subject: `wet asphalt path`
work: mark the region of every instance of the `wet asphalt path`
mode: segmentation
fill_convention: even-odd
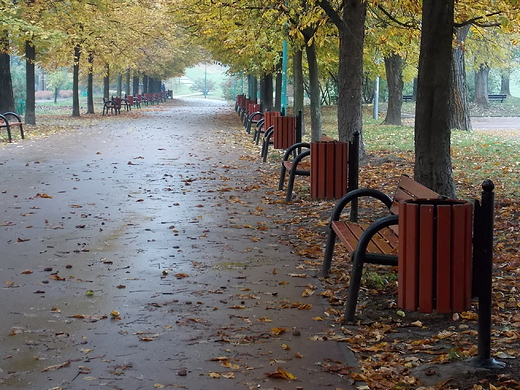
[[[354,364],[343,343],[325,341],[330,323],[311,319],[325,316],[317,278],[303,277],[302,260],[277,240],[284,228],[265,216],[284,215],[283,206],[262,203],[265,189],[255,187],[256,165],[245,158],[243,130],[233,109],[223,103],[196,98],[167,104],[136,118],[127,115],[97,119],[88,127],[0,147],[0,308],[0,389],[122,389],[129,390],[162,388],[205,389],[353,389],[347,376],[323,370],[324,366]],[[280,367],[298,378],[293,380],[268,377]],[[301,294],[310,287],[319,290],[307,298]]]

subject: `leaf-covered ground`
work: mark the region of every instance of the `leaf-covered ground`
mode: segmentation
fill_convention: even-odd
[[[520,389],[520,299],[518,293],[520,262],[518,255],[520,200],[498,190],[496,194],[495,222],[494,291],[492,342],[492,356],[508,365],[505,369],[494,371],[473,369],[464,363],[478,355],[477,330],[478,318],[476,300],[469,312],[447,315],[404,312],[397,305],[397,283],[396,270],[388,267],[367,264],[357,314],[358,323],[354,326],[343,326],[335,336],[347,342],[358,358],[362,371],[356,379],[365,381],[371,389],[413,388],[418,389]],[[276,222],[292,225],[291,234],[283,238],[292,244],[300,255],[311,259],[309,265],[316,273],[320,271],[327,225],[334,202],[309,199],[309,181],[299,176],[296,191],[298,196],[292,204],[286,205],[287,219]],[[360,172],[360,187],[376,188],[386,192],[392,189],[402,173],[413,175],[413,156],[405,151],[375,150],[362,162]],[[347,289],[349,284],[350,262],[337,244],[332,272],[322,283],[326,290],[323,295],[331,305],[327,313],[341,325]],[[467,169],[459,169],[460,176],[456,176],[458,191],[467,199],[480,198],[482,181],[474,182],[464,179],[470,169],[490,163],[483,156],[463,155],[458,159],[471,161]],[[277,187],[279,157],[273,152],[268,166],[262,166],[264,183],[268,189]],[[507,172],[506,180],[517,181],[520,173],[520,161],[510,169],[501,169],[500,164],[495,164],[497,175]],[[496,135],[512,138],[512,148],[518,150],[520,130],[509,130]],[[360,205],[367,220],[372,220],[381,215],[381,210],[374,211],[374,205]],[[267,191],[268,200],[279,203],[283,194]],[[481,180],[493,177],[493,171],[485,171]],[[251,163],[259,162],[253,147]],[[457,150],[458,154],[471,152],[467,150]]]

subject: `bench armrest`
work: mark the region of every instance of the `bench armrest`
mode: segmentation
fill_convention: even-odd
[[[361,197],[371,197],[380,200],[389,210],[391,206],[393,201],[387,194],[375,189],[364,188],[360,188],[351,191],[344,195],[337,203],[333,210],[331,217],[331,221],[338,221],[344,208],[352,201]]]
[[[13,112],[6,112],[0,117],[5,120],[8,116],[12,116],[16,118],[17,122],[21,122],[22,121],[20,116],[17,113]]]
[[[301,142],[294,144],[289,147],[284,154],[283,159],[283,161],[288,161],[290,157],[294,155],[294,152],[296,149],[303,148],[309,149],[310,148],[310,144],[306,142]]]

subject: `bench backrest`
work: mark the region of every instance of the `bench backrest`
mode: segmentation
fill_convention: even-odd
[[[406,200],[421,199],[433,199],[441,197],[439,194],[414,180],[407,175],[401,175],[396,191],[393,198],[393,203],[389,211],[397,216],[399,212],[399,203]]]

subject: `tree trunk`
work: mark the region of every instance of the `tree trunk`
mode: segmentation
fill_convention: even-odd
[[[417,181],[437,192],[448,197],[455,197],[456,193],[453,176],[450,149],[450,139],[451,135],[449,115],[450,76],[452,56],[452,47],[454,12],[454,0],[423,0],[423,8],[422,31],[420,50],[418,79],[415,128],[415,161],[414,174]]]
[[[26,41],[25,45],[26,67],[26,101],[25,124],[36,124],[35,107],[35,65],[36,53],[34,45],[30,41]]]
[[[339,56],[338,87],[338,132],[340,141],[349,141],[353,139],[353,134],[358,131],[361,135],[362,125],[362,96],[363,74],[363,57],[364,27],[366,15],[366,2],[362,0],[345,0],[342,17],[343,23],[338,26],[340,39]],[[360,140],[360,157],[364,156],[364,149],[363,144]]]
[[[105,69],[105,74],[103,80],[103,97],[108,100],[110,99],[110,69],[108,64],[106,64]]]
[[[145,93],[149,93],[148,88],[148,77],[145,73],[145,75],[143,75],[143,94]]]
[[[472,130],[470,115],[466,77],[463,45],[465,41],[471,25],[469,25],[456,29],[456,47],[452,49],[453,58],[451,74],[450,103],[450,129],[456,129],[468,131]]]
[[[0,85],[2,86],[0,89],[0,112],[15,111],[14,98],[12,84],[10,64],[10,57],[7,53],[9,48],[9,43],[8,39],[0,36]],[[0,32],[1,35],[4,32]]]
[[[117,97],[122,97],[122,75],[123,74],[119,73],[117,79],[117,91],[116,93]]]
[[[133,94],[135,95],[139,94],[139,76],[133,76],[133,85],[132,90],[133,88]]]
[[[507,96],[511,96],[510,89],[510,76],[511,70],[510,68],[506,68],[501,71],[501,85],[500,94],[504,94]]]
[[[130,95],[130,69],[128,69],[126,70],[125,93],[125,97]]]
[[[402,57],[397,54],[393,54],[390,56],[385,56],[384,60],[389,94],[388,107],[386,117],[383,124],[390,125],[402,125],[401,115],[402,99],[403,81],[402,77],[403,61]]]
[[[314,43],[308,44],[307,42],[306,46],[306,50],[309,72],[310,105],[311,135],[311,142],[316,142],[320,140],[322,135],[322,126],[320,90],[319,76],[318,61],[317,62],[316,48]]]
[[[93,69],[94,57],[93,53],[90,52],[88,56],[88,64],[87,87],[87,114],[93,114],[95,113],[93,96]]]
[[[75,46],[74,51],[74,55],[73,78],[73,90],[72,101],[73,99],[72,116],[75,117],[80,117],[79,94],[79,64],[81,51],[79,46]]]
[[[263,77],[261,81],[261,98],[260,102],[262,110],[272,111],[273,105],[273,74],[268,74]]]
[[[304,106],[304,93],[303,70],[303,52],[300,50],[295,50],[293,58],[293,81],[294,85],[293,100],[293,112],[297,115],[299,111],[303,112]]]
[[[483,108],[488,108],[490,104],[489,105],[488,90],[488,77],[490,69],[487,64],[480,64],[479,68],[475,73],[475,95],[474,102],[479,106]]]

